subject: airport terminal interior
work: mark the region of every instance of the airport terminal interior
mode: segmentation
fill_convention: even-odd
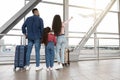
[[[120,0],[6,0],[1,0],[0,3],[0,58],[0,80],[120,80]],[[16,48],[17,45],[27,45],[28,41],[22,33],[21,29],[23,24],[27,17],[32,16],[32,9],[36,7],[39,11],[40,15],[44,22],[44,27],[52,27],[52,24],[53,18],[56,14],[60,15],[63,22],[71,18],[72,17],[73,18],[65,27],[65,36],[67,40],[66,45],[67,43],[66,48],[69,49],[69,55],[67,58],[69,57],[70,65],[66,66],[65,65],[62,69],[56,70],[57,62],[55,57],[54,64],[55,62],[54,67],[52,71],[46,71],[45,60],[45,47],[42,43],[41,45],[40,54],[40,64],[43,68],[43,69],[39,71],[35,71],[35,47],[33,46],[30,63],[31,63],[31,67],[29,71],[20,68],[14,69],[15,56]]]

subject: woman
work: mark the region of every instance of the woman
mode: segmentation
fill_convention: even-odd
[[[48,71],[50,70],[48,69],[53,70],[54,62],[54,58],[55,52],[54,51],[54,47],[56,44],[56,38],[53,32],[50,31],[52,30],[48,27],[44,29],[43,39],[42,43],[46,44],[45,45],[45,53],[46,63],[47,71]]]
[[[55,15],[53,19],[52,28],[54,32],[57,37],[57,42],[56,49],[56,53],[57,61],[59,65],[59,68],[63,68],[64,62],[64,52],[66,47],[66,43],[65,30],[65,25],[69,23],[68,22],[72,19],[72,17],[68,20],[64,22],[61,21],[61,19],[60,15]]]

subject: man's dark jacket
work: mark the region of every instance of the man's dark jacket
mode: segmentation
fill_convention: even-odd
[[[41,39],[43,34],[43,30],[44,26],[42,18],[41,18],[38,16],[33,15],[33,16],[27,18],[22,27],[22,33],[28,36],[26,37],[31,40],[34,40]]]

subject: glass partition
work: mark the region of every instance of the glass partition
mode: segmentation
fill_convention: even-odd
[[[41,0],[44,1],[57,3],[63,3],[63,0]]]
[[[44,3],[41,3],[37,5],[36,8],[38,8],[40,13],[40,15],[43,19],[45,28],[46,27],[48,26],[51,27],[52,26],[52,22],[54,15],[59,14],[63,20],[63,6],[59,5],[56,5]],[[26,17],[26,18],[32,15],[33,15],[31,11]],[[58,11],[58,9],[59,9],[59,10]]]
[[[69,0],[69,5],[82,6],[83,7],[94,8],[95,0]]]
[[[73,16],[73,20],[70,21],[69,26],[69,31],[83,32],[87,32],[92,25],[94,21],[93,15],[94,17],[94,11],[93,10],[85,9],[81,8],[69,7],[69,17]]]
[[[8,1],[4,0],[1,0],[0,3],[0,11],[1,9],[0,18],[0,27],[14,15],[24,6],[24,0],[6,0]]]
[[[84,48],[81,49],[79,58],[81,59],[85,59],[92,58],[90,59],[97,58],[102,58],[108,56],[106,57],[112,58],[110,57],[115,57],[120,55],[119,50],[119,37],[118,32],[119,34],[118,25],[118,15],[119,7],[118,9],[119,4],[119,0],[117,0],[108,13],[99,25],[95,33],[96,34],[96,38],[94,34],[93,34],[84,47]],[[70,21],[69,26],[69,33],[67,37],[68,39],[69,37],[69,47],[73,49],[75,47],[78,45],[86,33],[91,27],[97,18],[99,18],[99,16],[111,0],[69,0],[69,19],[72,15],[73,16],[73,20]],[[24,19],[22,19],[13,29],[9,31],[7,35],[13,34],[17,36],[4,36],[0,41],[0,52],[0,58],[4,56],[1,55],[2,52],[6,52],[8,56],[7,58],[2,58],[3,61],[8,58],[11,59],[13,62],[15,50],[16,45],[20,45],[21,43],[21,36],[22,34],[21,29],[23,22],[24,24]],[[43,18],[45,27],[50,26],[50,27],[52,26],[52,22],[54,15],[59,14],[63,21],[63,0],[42,0],[45,2],[40,3],[35,7],[38,8],[40,12],[40,16]],[[6,4],[6,1],[2,0],[1,2],[0,0],[0,10],[2,11],[0,17],[0,27],[18,11],[24,6],[24,0],[18,1],[20,0],[8,0]],[[33,15],[31,11],[26,17],[26,18]],[[9,58],[10,54],[12,58]],[[10,7],[6,7],[6,5],[8,6]],[[96,7],[96,11],[95,9]],[[96,44],[96,48],[95,46]]]
[[[118,13],[115,13],[109,12],[105,17],[100,24],[97,29],[98,32],[105,32],[118,33]]]

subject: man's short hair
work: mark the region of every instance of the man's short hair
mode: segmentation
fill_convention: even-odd
[[[32,10],[33,15],[35,11],[39,11],[37,10],[39,9],[35,8]]]

